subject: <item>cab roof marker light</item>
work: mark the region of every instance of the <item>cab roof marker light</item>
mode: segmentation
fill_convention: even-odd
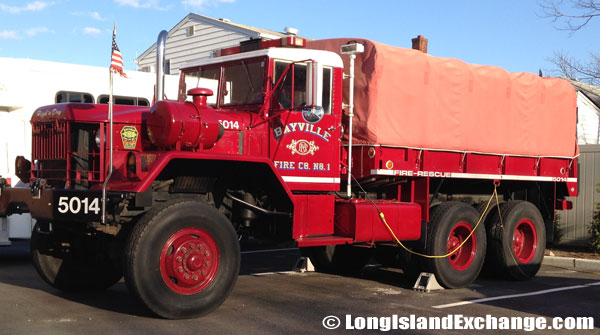
[[[290,36],[279,39],[271,40],[267,40],[261,41],[259,49],[266,49],[274,47],[287,47],[302,48],[306,46],[306,39],[294,36]],[[218,57],[241,53],[242,53],[241,46],[236,46],[232,47],[224,48],[213,51],[213,57]]]
[[[302,38],[299,38],[295,36],[290,36],[280,39],[282,48],[283,47],[305,47],[306,45],[306,40]]]

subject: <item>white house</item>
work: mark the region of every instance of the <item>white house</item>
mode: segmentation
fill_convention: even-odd
[[[216,19],[194,13],[190,13],[169,31],[166,43],[166,73],[177,74],[181,66],[186,62],[210,57],[214,50],[239,45],[239,42],[251,39],[276,39],[286,36],[286,33],[277,32],[235,23],[225,19]],[[155,43],[135,60],[138,71],[155,72],[156,43]],[[293,33],[295,29],[288,30]]]
[[[577,92],[578,120],[577,127],[577,136],[579,144],[600,144],[600,87],[591,85],[576,81],[571,80],[571,82]]]

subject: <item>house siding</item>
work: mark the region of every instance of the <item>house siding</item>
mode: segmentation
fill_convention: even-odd
[[[596,168],[600,165],[600,145],[579,145],[581,156],[580,154],[578,161],[579,192],[577,197],[568,197],[573,203],[573,209],[566,211],[558,211],[560,218],[560,223],[564,230],[564,234],[561,243],[576,243],[580,242],[585,243],[589,241],[590,237],[588,230],[589,225],[592,220],[593,211],[597,203],[600,203],[600,195],[596,190],[596,185],[600,184],[600,169]]]
[[[189,19],[175,30],[170,32],[166,42],[166,47],[165,58],[170,60],[171,69],[171,74],[178,74],[181,67],[189,61],[207,58],[211,57],[213,51],[219,49],[238,45],[240,41],[248,40],[257,36],[257,35],[246,34],[189,18]],[[154,71],[156,60],[156,48],[154,45],[149,52],[138,59],[138,70],[142,70],[147,67]],[[193,36],[187,36],[187,29],[191,26],[195,26],[195,32]]]
[[[577,102],[578,108],[578,113],[577,136],[579,144],[600,144],[600,111],[582,92],[578,92]]]

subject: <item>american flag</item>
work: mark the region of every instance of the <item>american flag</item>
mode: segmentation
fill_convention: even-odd
[[[112,39],[112,43],[111,62],[110,69],[115,73],[119,73],[122,77],[127,78],[126,74],[123,70],[123,63],[121,53],[116,42],[116,24],[115,27],[113,31]]]

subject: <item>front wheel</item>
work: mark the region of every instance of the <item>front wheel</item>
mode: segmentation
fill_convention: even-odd
[[[234,288],[240,265],[240,251],[236,233],[229,221],[212,206],[194,201],[181,200],[165,203],[152,209],[141,218],[134,228],[127,244],[124,268],[126,283],[130,291],[148,308],[161,317],[172,319],[197,317],[212,311],[222,304]]]
[[[37,222],[32,232],[30,243],[32,260],[35,268],[41,278],[56,289],[67,292],[86,290],[104,290],[117,283],[122,277],[121,258],[111,256],[110,248],[113,244],[119,242],[113,237],[104,237],[98,234],[87,234],[71,232],[63,229],[51,229],[52,225],[46,222]]]

